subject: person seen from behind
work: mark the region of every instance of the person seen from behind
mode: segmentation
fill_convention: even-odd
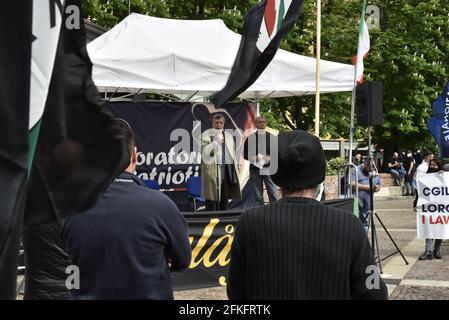
[[[281,188],[282,199],[264,206],[251,208],[241,215],[237,224],[232,247],[227,289],[228,297],[233,300],[252,299],[309,299],[388,299],[387,290],[374,260],[368,239],[361,223],[352,213],[325,205],[315,200],[317,187],[325,179],[326,161],[322,147],[318,138],[304,131],[296,130],[279,134],[278,139],[278,170],[272,177],[274,182]]]
[[[74,299],[99,299],[103,300],[130,299],[172,300],[174,298],[170,275],[171,270],[181,272],[189,266],[191,259],[191,252],[186,221],[172,200],[159,191],[148,189],[142,180],[135,175],[137,156],[134,135],[128,123],[123,120],[117,120],[123,137],[124,146],[128,153],[130,161],[127,167],[110,185],[94,207],[84,212],[68,218],[62,226],[61,237],[73,264],[79,268],[80,284],[73,292]]]

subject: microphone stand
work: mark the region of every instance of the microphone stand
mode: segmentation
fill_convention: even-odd
[[[383,274],[382,265],[382,261],[398,253],[399,253],[407,266],[409,264],[407,260],[380,218],[377,214],[374,208],[374,191],[373,178],[379,174],[375,166],[372,152],[371,143],[371,135],[372,127],[368,125],[368,158],[370,170],[369,171],[370,200],[370,209],[366,218],[364,219],[369,219],[370,223],[369,224],[371,228],[371,248],[373,256],[379,267],[380,273]],[[374,218],[376,218],[388,236],[394,246],[396,251],[390,254],[385,257],[381,258],[379,248],[377,233],[375,222]]]
[[[220,159],[216,159],[218,154],[215,149],[215,145],[213,144],[214,151],[214,155],[216,170],[216,198],[217,200],[215,206],[214,206],[216,211],[220,211],[221,195],[221,181],[219,172],[220,168]],[[214,143],[215,133],[213,130],[214,135],[212,136],[211,137],[211,142]],[[222,157],[220,158],[223,158],[223,154]],[[223,143],[225,143],[224,140]],[[224,137],[224,132],[223,135]]]

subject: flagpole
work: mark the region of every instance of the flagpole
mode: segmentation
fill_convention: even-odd
[[[349,156],[348,163],[350,164],[354,163],[352,161],[352,153],[353,139],[355,131],[354,123],[355,117],[355,111],[356,91],[357,82],[356,77],[356,66],[354,69],[354,84],[352,92],[351,112],[350,121],[350,126],[349,147]]]
[[[365,23],[366,1],[362,0],[362,15],[360,20],[359,31],[359,43],[357,53],[357,59],[354,68],[354,83],[352,92],[351,115],[350,126],[349,157],[348,161],[351,165],[353,163],[352,160],[353,139],[355,132],[354,122],[355,114],[356,93],[357,81],[357,69],[359,63],[363,62],[363,58],[359,51],[361,50],[361,36],[363,32],[364,23]],[[361,59],[361,61],[358,60]],[[363,69],[362,72],[363,74]]]
[[[321,52],[320,54],[321,44],[321,0],[317,0],[317,28],[316,51],[316,89],[315,112],[315,134],[319,139],[320,135],[320,125],[319,121],[320,115],[320,60]]]

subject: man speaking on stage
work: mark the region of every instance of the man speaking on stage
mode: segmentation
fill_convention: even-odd
[[[212,128],[205,131],[201,136],[202,161],[201,162],[201,196],[206,199],[206,211],[228,210],[228,199],[241,199],[241,193],[238,172],[238,165],[235,154],[235,144],[232,135],[224,130],[225,118],[222,114],[217,114],[212,117]]]

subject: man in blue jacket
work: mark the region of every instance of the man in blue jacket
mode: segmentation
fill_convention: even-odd
[[[73,293],[75,299],[174,299],[170,276],[170,271],[183,271],[190,265],[191,253],[186,222],[174,203],[161,192],[146,188],[143,182],[134,174],[137,160],[134,134],[125,120],[118,120],[124,137],[124,142],[130,154],[130,163],[123,173],[115,179],[93,208],[81,214],[76,215],[66,220],[61,233],[63,241],[73,264],[79,268],[80,286]]]

